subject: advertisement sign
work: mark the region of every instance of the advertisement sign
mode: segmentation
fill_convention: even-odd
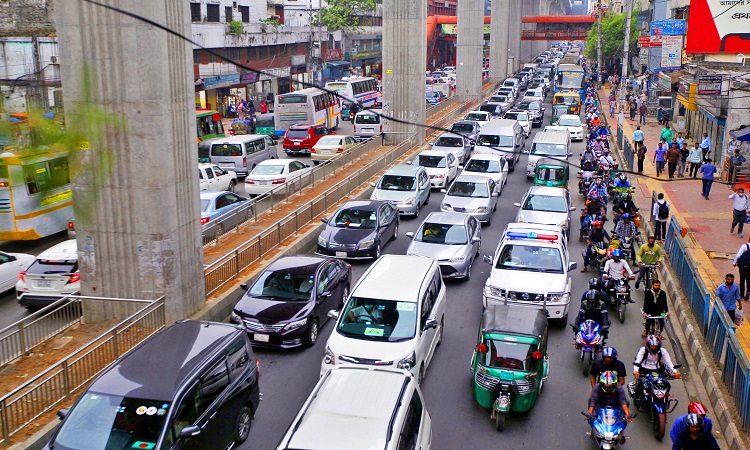
[[[690,13],[688,23],[688,38],[686,48],[687,53],[731,53],[750,52],[750,0],[690,0]]]
[[[650,47],[661,47],[662,45],[662,40],[663,36],[661,35],[654,35],[650,36]]]
[[[697,95],[720,95],[722,88],[722,75],[699,75],[697,85]]]
[[[208,77],[203,78],[205,89],[215,89],[228,87],[240,83],[240,73],[233,73],[231,74],[225,74],[216,76]]]
[[[682,36],[676,36],[668,35],[662,37],[661,60],[661,66],[662,70],[675,70],[681,68],[682,54]]]
[[[671,77],[663,72],[659,72],[657,76],[657,83],[660,88],[664,91],[671,91]]]
[[[639,65],[644,66],[648,66],[649,50],[646,48],[641,48],[639,52]]]
[[[664,20],[662,21],[652,21],[651,24],[650,31],[651,35],[675,36],[686,35],[686,26],[687,24],[685,20]]]
[[[343,58],[343,54],[342,49],[325,49],[324,53],[323,58],[327,60],[340,60]]]
[[[270,80],[276,78],[285,78],[289,77],[291,72],[290,67],[285,67],[281,68],[277,68],[265,69],[262,74],[260,74],[258,81]]]
[[[638,40],[637,45],[642,48],[646,48],[650,47],[650,40],[651,40],[650,36],[639,36]]]

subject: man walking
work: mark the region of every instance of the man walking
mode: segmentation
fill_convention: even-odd
[[[744,243],[738,250],[733,262],[733,266],[738,267],[740,278],[739,289],[741,299],[747,299],[750,295],[750,243]]]
[[[735,226],[738,226],[738,237],[742,237],[743,228],[747,217],[747,210],[750,209],[750,201],[744,192],[744,188],[739,187],[734,193],[727,197],[733,201],[733,219],[730,231],[730,235],[734,233]]]
[[[705,132],[704,131],[702,140],[699,146],[700,146],[701,149],[703,154],[703,159],[705,162],[708,158],[708,154],[710,151],[711,143],[707,133]]]
[[[741,310],[741,303],[739,303],[740,298],[740,294],[738,286],[734,284],[734,275],[730,273],[725,276],[725,283],[720,285],[716,290],[715,299],[721,301],[733,323],[736,315],[735,314],[738,304]]]
[[[642,102],[639,108],[639,116],[640,114],[639,123],[642,124],[646,124],[647,107],[645,102]]]
[[[740,167],[747,160],[744,156],[740,154],[740,151],[737,147],[734,152],[730,159],[732,164],[732,182],[736,182]]]
[[[639,150],[645,139],[645,136],[640,126],[637,126],[636,131],[635,130],[633,134],[633,138],[634,148],[637,150],[635,151]]]
[[[693,148],[689,150],[688,161],[690,163],[689,176],[695,178],[696,178],[703,159],[703,155],[698,143],[696,142]]]
[[[668,165],[668,175],[670,180],[674,178],[674,175],[677,168],[677,165],[680,159],[681,155],[676,143],[672,143],[670,148],[667,153],[665,157]]]
[[[682,142],[680,150],[680,158],[677,169],[678,177],[683,178],[685,173],[687,169],[687,159],[689,155],[689,151],[687,143]]]
[[[716,166],[712,162],[711,158],[707,158],[702,166],[701,165],[700,171],[702,175],[703,192],[702,193],[703,197],[707,200],[709,199],[710,190],[714,179],[714,175],[717,171]]]
[[[638,173],[643,173],[643,165],[647,151],[647,148],[642,142],[639,147],[637,153],[637,158],[638,164],[637,169]]]
[[[674,137],[673,132],[669,124],[669,122],[666,122],[663,129],[661,131],[660,135],[660,139],[664,139],[667,143],[671,143],[671,142],[673,138]]]
[[[656,150],[655,151],[654,157],[652,162],[654,162],[656,169],[656,176],[658,177],[664,169],[665,162],[666,150],[663,146],[662,142],[659,142]]]
[[[670,210],[670,205],[664,198],[664,193],[659,193],[657,197],[657,202],[654,203],[652,213],[655,223],[655,238],[658,240],[664,240],[666,236],[666,225]]]

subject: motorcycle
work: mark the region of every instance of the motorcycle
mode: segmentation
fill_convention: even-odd
[[[607,288],[607,293],[609,297],[609,305],[617,309],[620,322],[624,324],[627,305],[630,299],[630,289],[626,278],[621,278],[613,281],[611,287]],[[607,274],[602,275],[605,282],[608,278]]]
[[[664,436],[666,430],[667,414],[672,413],[680,402],[670,392],[671,386],[668,380],[675,379],[675,374],[667,374],[651,373],[643,376],[641,382],[643,385],[643,396],[640,398],[636,398],[634,385],[629,385],[628,390],[630,395],[633,400],[633,404],[639,412],[646,413],[650,413],[652,422],[653,432],[656,439],[661,441]],[[682,366],[678,364],[673,367],[677,369]]]
[[[610,407],[598,409],[596,416],[591,415],[587,412],[581,412],[585,417],[591,421],[591,431],[587,433],[600,449],[615,449],[618,445],[624,445],[628,438],[624,434],[628,419],[634,418],[636,414],[631,414],[625,418],[623,413]]]
[[[600,324],[592,320],[588,319],[579,325],[577,331],[573,325],[570,326],[576,334],[574,346],[579,352],[579,356],[583,364],[583,373],[584,377],[588,377],[594,362],[604,346],[604,340],[600,332],[601,328]]]
[[[632,261],[632,264],[635,265],[637,261],[636,260],[636,251],[634,247],[635,243],[631,237],[626,237],[620,241],[620,248],[623,254],[622,258],[627,261],[628,260]]]
[[[586,238],[587,239],[592,228],[593,221],[604,221],[601,215],[597,213],[591,214],[585,214],[581,219],[581,226],[579,238],[579,242],[583,242]]]
[[[579,194],[584,195],[582,196],[586,197],[590,187],[593,182],[593,178],[594,172],[592,171],[581,171],[581,178],[578,184],[579,188]]]
[[[588,269],[592,270],[593,272],[598,273],[602,266],[602,262],[605,257],[607,253],[607,249],[605,246],[604,242],[592,242],[592,252],[589,258]],[[582,251],[582,255],[585,261],[586,248]]]

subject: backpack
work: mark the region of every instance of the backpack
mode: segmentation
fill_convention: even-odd
[[[750,246],[749,244],[745,244],[745,252],[743,252],[741,256],[738,258],[737,262],[737,266],[742,268],[749,267],[750,267]]]
[[[667,219],[669,215],[669,207],[666,201],[662,203],[659,203],[658,212],[658,218],[661,219]]]

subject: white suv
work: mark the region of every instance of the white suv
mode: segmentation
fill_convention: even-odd
[[[67,295],[76,294],[80,292],[80,274],[78,268],[77,240],[73,239],[58,244],[42,252],[31,264],[26,270],[19,273],[19,279],[16,285],[16,291],[17,299],[20,305],[29,309],[43,307],[52,303]]]
[[[493,257],[485,256],[484,260],[493,266],[483,289],[483,305],[509,303],[546,310],[549,318],[564,326],[567,322],[570,301],[571,281],[569,273],[577,267],[577,262],[570,262],[565,233],[559,226],[521,223],[511,223],[507,227]]]
[[[374,262],[354,287],[341,312],[331,311],[329,315],[338,319],[328,340],[320,372],[321,376],[333,367],[341,365],[357,365],[398,368],[410,371],[414,376],[421,380],[442,337],[446,307],[446,289],[442,279],[438,262],[433,259],[414,256],[394,255],[384,255]]]

